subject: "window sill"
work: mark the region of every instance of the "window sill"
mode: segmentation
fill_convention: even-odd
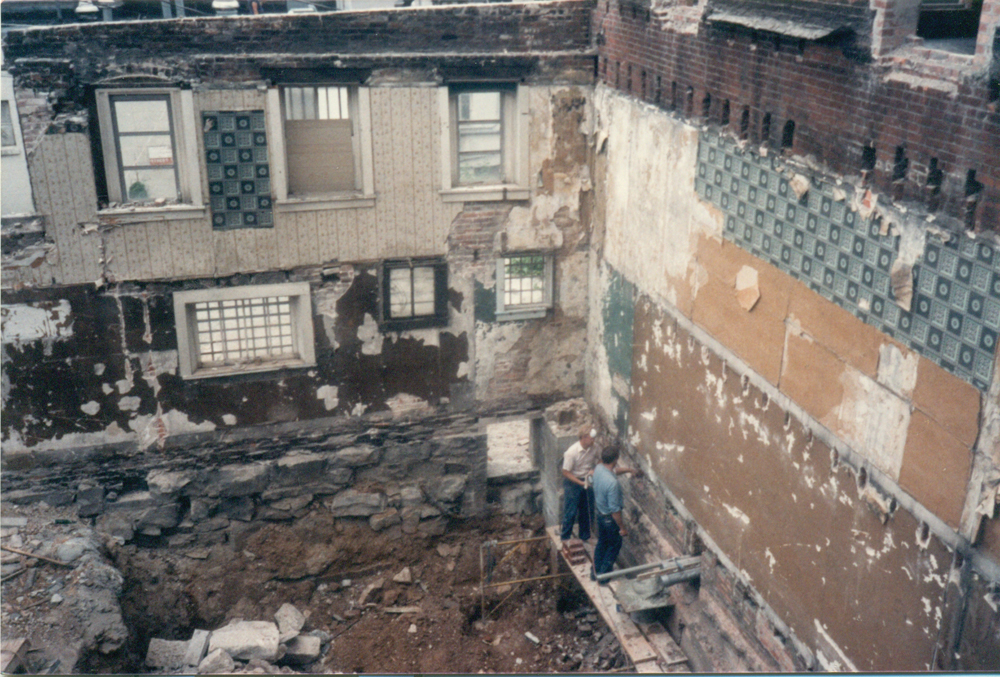
[[[99,211],[97,215],[101,225],[121,225],[137,223],[202,219],[207,217],[207,210],[206,206],[180,205],[144,206],[107,208]]]
[[[440,190],[440,195],[445,203],[463,202],[508,201],[522,201],[530,198],[530,189],[512,184],[501,185],[461,187]]]
[[[268,372],[276,372],[281,370],[301,368],[314,367],[316,362],[307,362],[300,359],[289,359],[287,360],[275,361],[257,365],[253,364],[198,369],[195,373],[183,376],[183,380],[199,380],[213,378],[238,376],[246,374],[256,374]]]
[[[496,317],[497,321],[516,321],[541,318],[547,316],[549,309],[548,307],[542,307],[540,308],[529,308],[514,310],[496,311]]]
[[[12,156],[21,154],[21,149],[19,145],[13,145],[4,147],[0,150],[0,154],[4,156]]]
[[[288,213],[295,212],[318,211],[332,209],[373,208],[376,200],[375,195],[363,195],[359,193],[344,193],[342,194],[331,194],[303,197],[291,197],[274,202],[276,211]]]

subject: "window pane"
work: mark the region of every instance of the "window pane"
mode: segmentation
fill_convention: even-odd
[[[413,314],[417,316],[433,315],[435,307],[435,271],[432,266],[413,268]]]
[[[292,339],[292,318],[286,297],[274,297],[205,302],[197,304],[195,316],[199,366],[236,365],[288,358],[297,356]],[[225,320],[220,323],[201,318],[219,310]]]
[[[411,270],[407,268],[392,268],[389,272],[390,296],[389,300],[390,306],[390,317],[396,318],[409,317],[413,316],[412,303]]]
[[[459,128],[459,152],[478,151],[501,151],[501,126],[499,122],[487,122],[473,123],[464,123]]]
[[[500,117],[501,96],[499,91],[492,92],[465,92],[459,94],[459,121],[480,121],[489,120],[498,121]]]
[[[502,181],[501,155],[498,151],[488,153],[471,153],[459,155],[459,183],[464,184],[489,183],[497,183]]]
[[[174,200],[178,198],[175,175],[172,168],[159,169],[155,168],[144,168],[123,171],[125,185],[124,186],[127,200],[132,201],[154,200],[160,198]]]
[[[168,103],[165,98],[157,100],[126,100],[114,99],[114,106],[118,133],[147,132],[171,132]]]
[[[0,109],[0,113],[2,113],[2,146],[11,146],[16,145],[16,139],[11,114],[9,101],[3,100],[2,102],[2,109]]]
[[[540,255],[523,256],[506,258],[504,268],[504,307],[510,307],[540,304],[545,302],[545,258]]]
[[[154,135],[122,136],[119,140],[119,147],[123,167],[152,166],[173,166],[174,162],[172,149],[171,138],[169,134],[156,134]]]

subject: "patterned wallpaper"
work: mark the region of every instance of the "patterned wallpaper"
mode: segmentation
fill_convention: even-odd
[[[929,234],[923,255],[914,267],[914,289],[910,312],[899,308],[892,296],[889,273],[899,248],[898,236],[880,234],[880,218],[866,219],[852,209],[853,187],[813,179],[807,193],[798,200],[779,158],[765,158],[740,150],[732,138],[703,133],[700,139],[695,192],[725,213],[724,237],[808,285],[813,290],[985,392],[989,387],[1000,326],[1000,248],[990,242],[962,235],[945,242]],[[834,188],[842,189],[847,197],[837,201]]]
[[[226,230],[238,228],[273,228],[272,203],[264,111],[259,110],[234,112],[212,111],[203,112],[203,128],[213,229]]]

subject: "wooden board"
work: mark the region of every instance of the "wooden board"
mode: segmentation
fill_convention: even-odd
[[[18,639],[6,639],[2,641],[2,649],[0,649],[0,673],[7,674],[22,672],[27,672],[28,668],[27,661],[28,643],[26,639],[20,638]]]
[[[571,566],[567,560],[567,565],[592,601],[595,607],[610,629],[617,637],[623,649],[638,672],[665,672],[667,665],[673,657],[661,653],[656,645],[650,642],[629,615],[622,611],[615,594],[619,581],[613,580],[606,586],[599,585],[590,579],[591,561]],[[558,525],[547,528],[547,532],[557,549],[561,550],[561,541],[558,536]],[[593,558],[593,546],[585,543],[584,546],[590,558]]]

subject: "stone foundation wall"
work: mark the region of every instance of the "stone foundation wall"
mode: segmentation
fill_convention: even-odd
[[[449,519],[470,517],[482,513],[486,498],[486,435],[473,416],[453,416],[407,421],[372,418],[347,422],[328,420],[260,427],[227,434],[208,433],[173,437],[162,451],[147,453],[130,444],[34,454],[30,459],[22,457],[20,468],[5,468],[2,483],[4,500],[15,503],[46,502],[52,505],[74,505],[80,517],[93,518],[98,529],[123,542],[133,541],[174,546],[204,546],[232,540],[258,522],[294,520],[320,504],[338,517],[367,520],[372,529],[400,528],[403,533],[443,533]]]

